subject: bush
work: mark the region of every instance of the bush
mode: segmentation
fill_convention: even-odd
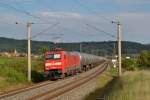
[[[136,62],[132,59],[123,59],[122,63],[122,67],[127,70],[132,71],[136,70],[137,66],[136,67]]]
[[[149,67],[150,69],[150,51],[142,51],[140,54],[139,58],[138,59],[138,63],[139,67],[146,68],[144,67]]]
[[[33,71],[32,72],[32,82],[37,83],[45,80],[45,78],[43,74],[39,72]]]

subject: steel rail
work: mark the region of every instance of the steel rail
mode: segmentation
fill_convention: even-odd
[[[2,99],[6,97],[9,97],[20,93],[28,91],[34,89],[47,85],[55,83],[56,82],[51,81],[47,81],[45,82],[41,82],[31,86],[23,87],[25,88],[20,88],[6,92],[5,92],[1,94],[0,95],[0,99]]]
[[[100,67],[97,71],[92,73],[92,75],[91,73],[89,77],[89,75],[81,78],[79,79],[64,85],[53,89],[48,91],[41,94],[36,95],[32,97],[28,98],[28,100],[34,100],[38,99],[42,97],[45,97],[44,100],[48,100],[58,97],[58,96],[63,94],[71,90],[80,86],[85,83],[94,78],[103,72],[107,67],[107,65],[106,67],[107,63],[105,63],[101,66],[103,67]]]
[[[19,94],[26,92],[31,90],[36,89],[43,87],[47,85],[54,84],[59,81],[45,81],[47,82],[42,82],[35,85],[29,86],[30,87],[20,88],[15,90],[9,91],[5,93],[3,93],[0,95],[0,99],[2,99],[13,96]],[[28,99],[32,99],[31,100],[35,98],[36,97],[43,95],[47,95],[44,93],[37,95],[30,98]],[[82,80],[82,79],[87,77],[90,75],[87,75],[85,76],[80,79],[78,79],[78,80]],[[50,92],[56,90],[57,90],[61,87],[57,87],[59,88],[56,88],[50,91]],[[68,77],[62,80],[66,80],[72,77]],[[76,83],[77,80],[75,80],[76,81],[74,81],[69,84]],[[68,84],[61,86],[64,87],[65,86],[66,87],[69,83]],[[59,83],[61,81],[60,79]],[[92,73],[93,74],[96,72]]]

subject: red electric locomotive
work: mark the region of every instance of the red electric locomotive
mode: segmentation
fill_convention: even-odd
[[[79,54],[74,52],[58,51],[52,51],[50,52],[46,52],[45,55],[45,60],[44,67],[45,65],[44,69],[47,75],[51,78],[61,78],[66,76],[69,75],[75,74],[77,70],[80,70],[80,56]]]
[[[77,72],[86,71],[88,69],[92,68],[92,67],[101,63],[105,61],[106,61],[106,59],[102,57],[94,55],[84,53],[74,52],[69,52],[61,50],[54,50],[56,51],[46,52],[45,55],[44,69],[47,76],[53,79],[53,78],[56,79],[64,77],[69,75],[73,75]]]

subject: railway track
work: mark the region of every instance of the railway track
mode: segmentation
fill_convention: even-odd
[[[42,82],[35,85],[29,86],[22,88],[17,89],[6,92],[0,94],[0,100],[6,97],[9,97],[20,93],[28,91],[34,89],[47,85],[54,83],[56,82],[50,81],[45,81],[47,82]]]
[[[6,94],[0,95],[0,99],[3,100],[21,100],[19,99],[24,100],[48,100],[52,99],[69,91],[87,82],[101,73],[105,70],[107,66],[106,66],[107,64],[105,63],[100,66],[100,67],[92,69],[93,70],[95,70],[93,73],[90,69],[91,73],[90,74],[82,76],[79,78],[74,78],[77,76],[69,78],[62,80],[58,81],[54,81],[46,82],[33,86],[23,89],[11,92]]]

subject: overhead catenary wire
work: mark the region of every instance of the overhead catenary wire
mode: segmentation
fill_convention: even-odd
[[[15,7],[11,5],[6,3],[0,2],[1,6],[2,7],[10,9],[8,8],[10,8],[16,11],[27,15],[37,19],[41,21],[48,22],[49,22],[49,20],[43,19],[39,16],[33,14],[29,12]]]
[[[47,31],[55,27],[59,24],[61,23],[56,23],[52,25],[38,33],[37,33],[31,37],[32,39],[37,37],[39,35],[43,34]]]
[[[89,24],[83,20],[82,21],[78,20],[75,20],[82,24],[84,24],[84,25],[97,31],[98,32],[102,33],[112,38],[116,38],[114,39],[118,38],[114,35],[111,34],[113,33],[107,32],[106,31],[96,27],[96,26]],[[74,19],[73,21],[75,21]]]
[[[0,32],[0,35],[12,35],[10,34],[14,35],[18,35],[18,33],[12,33]],[[21,32],[20,31],[20,33],[21,33]]]
[[[47,20],[41,18],[41,17],[34,15],[27,11],[19,9],[10,5],[11,4],[1,3],[0,1],[0,4],[3,4],[5,7],[14,9],[14,10],[25,14],[33,17],[40,20],[48,22],[47,21]],[[98,28],[92,25],[85,23],[84,22],[85,25],[94,29],[97,31],[102,32],[112,37],[114,37],[114,36],[109,34],[109,33]],[[91,11],[89,12],[94,12],[94,11],[90,9],[86,6],[83,5],[85,4],[83,4],[77,0],[72,0],[74,1],[80,5],[81,6],[85,8],[87,8],[87,10]],[[31,38],[34,38],[43,33],[43,31],[38,33],[36,34],[38,35],[35,35]],[[38,23],[41,24],[46,24],[44,23]],[[48,30],[50,29],[45,29]],[[106,20],[106,19],[105,18],[105,20]],[[108,20],[107,19],[107,21],[108,21]],[[57,25],[56,24],[56,26],[57,26]]]
[[[91,13],[96,14],[98,13],[93,9],[92,9],[85,5],[81,2],[78,0],[71,0],[78,5],[86,10]],[[102,16],[99,16],[105,20],[105,21],[110,22],[112,21],[110,18]]]
[[[110,33],[105,31],[90,24],[86,24],[88,23],[82,21],[82,23],[91,28],[97,31],[105,34],[111,37],[116,39],[116,36],[115,36]],[[77,4],[81,7],[92,13],[96,13],[98,12],[94,12],[96,11],[92,9],[82,3],[78,0],[72,0],[73,2]],[[106,21],[108,22],[112,22],[112,20],[106,17],[102,16],[100,17],[102,18]]]
[[[53,24],[49,22],[49,20],[44,19],[40,17],[30,13],[30,12],[17,8],[9,4],[4,3],[0,2],[0,3],[4,8],[8,8],[9,9],[10,8],[16,11],[27,15],[37,19],[41,21],[44,21],[44,23],[39,22],[37,23],[37,22],[33,24],[51,24]],[[33,36],[32,38],[34,38],[43,33],[49,30],[50,29],[51,29],[58,25],[59,23],[58,22],[54,24],[40,32]],[[17,21],[16,23],[18,23]]]
[[[95,30],[98,32],[99,32],[111,37],[111,38],[115,38],[116,40],[116,36],[114,35],[111,34],[113,33],[107,32],[101,29],[96,27],[96,26],[89,24],[86,22],[82,20],[82,21],[75,19],[77,20],[73,20],[73,21],[77,21],[82,24],[85,25],[85,26]],[[61,26],[62,29],[68,31],[72,31],[70,29],[66,28],[63,26]]]
[[[97,31],[105,34],[113,38],[116,38],[116,36],[112,35],[112,34],[98,28],[94,26],[89,24],[84,24],[87,26],[91,28],[92,28]]]

